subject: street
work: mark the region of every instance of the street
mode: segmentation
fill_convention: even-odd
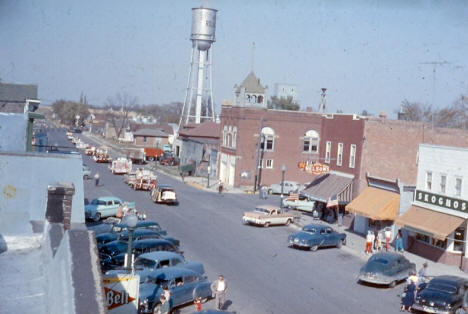
[[[158,205],[152,202],[147,192],[133,190],[123,183],[123,177],[112,175],[107,168],[109,164],[96,164],[90,157],[83,155],[83,162],[91,168],[93,176],[97,170],[101,177],[100,186],[94,187],[94,180],[84,180],[85,197],[90,201],[97,196],[117,196],[126,201],[135,201],[137,210],[146,212],[148,220],[157,221],[172,236],[181,241],[181,247],[187,260],[199,261],[204,264],[209,280],[215,280],[218,274],[223,274],[227,281],[228,286],[226,310],[243,313],[398,313],[400,300],[397,295],[403,291],[403,284],[391,289],[357,284],[357,276],[363,261],[354,255],[346,247],[340,248],[320,249],[316,252],[304,251],[287,248],[287,236],[298,230],[296,226],[263,228],[243,225],[241,219],[243,211],[253,209],[256,204],[266,203],[275,205],[279,203],[278,196],[271,197],[267,200],[259,200],[257,196],[244,194],[219,194],[200,190],[158,172],[158,182],[171,185],[176,189],[180,204],[176,206]],[[49,142],[63,146],[74,146],[66,139],[64,130],[55,129],[49,130]],[[180,314],[194,312],[194,307],[189,305],[180,310]],[[214,308],[214,301],[203,304],[203,308]],[[85,137],[80,135],[88,143],[92,142]]]

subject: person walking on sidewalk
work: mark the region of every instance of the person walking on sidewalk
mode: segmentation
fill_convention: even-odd
[[[380,251],[382,250],[382,240],[383,236],[382,236],[381,232],[376,231],[375,236],[376,234],[375,241],[375,250],[379,252]]]
[[[224,188],[223,185],[222,181],[220,180],[218,184],[218,190],[219,194],[222,194]]]
[[[217,280],[212,283],[211,286],[212,295],[216,298],[216,306],[217,310],[221,310],[222,309],[225,302],[226,293],[227,289],[227,284],[223,276],[224,275],[219,275]]]
[[[366,242],[365,253],[367,254],[372,253],[372,246],[374,242],[374,236],[371,230],[368,230],[368,232],[366,238]]]
[[[100,177],[99,173],[97,171],[94,176],[95,182],[95,186],[98,186],[99,185]]]
[[[385,236],[385,249],[387,252],[389,251],[390,243],[392,235],[391,229],[388,227],[386,227],[385,230],[384,234]]]
[[[403,236],[400,228],[397,233],[396,239],[395,242],[395,251],[398,252],[404,252],[403,241]]]
[[[423,282],[427,282],[429,281],[428,268],[428,263],[426,262],[424,262],[422,267],[418,272],[419,281],[422,283]]]

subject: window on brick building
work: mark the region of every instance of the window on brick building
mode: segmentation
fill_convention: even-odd
[[[331,141],[327,141],[326,144],[325,161],[325,163],[330,163],[331,147]]]
[[[273,160],[271,159],[267,159],[266,162],[266,168],[268,169],[272,169],[273,167]]]
[[[355,166],[356,149],[356,145],[355,144],[351,144],[350,149],[349,166],[350,168],[354,168]]]
[[[432,172],[430,171],[426,171],[426,190],[431,191],[432,189]]]
[[[228,127],[225,125],[223,129],[223,146],[226,146],[227,145],[227,141],[226,136],[227,138],[227,133]]]
[[[462,178],[458,177],[455,180],[455,196],[461,196],[462,184]]]
[[[342,166],[343,147],[343,143],[338,143],[337,158],[337,166]]]
[[[440,193],[445,194],[446,192],[446,186],[447,176],[444,174],[442,174],[440,178]]]
[[[147,138],[145,135],[143,138],[143,142],[146,143],[147,142]]]
[[[237,138],[237,127],[234,126],[233,129],[232,145],[232,148],[236,148]]]
[[[305,133],[304,139],[303,152],[318,153],[319,141],[319,133],[313,130],[310,130]]]
[[[261,149],[265,151],[273,151],[274,149],[274,131],[272,128],[268,127],[264,127],[261,132]]]

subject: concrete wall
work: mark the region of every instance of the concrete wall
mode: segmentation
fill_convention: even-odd
[[[81,155],[65,154],[16,153],[8,153],[0,152],[0,218],[0,233],[5,234],[11,233],[32,232],[30,220],[44,220],[47,202],[47,185],[55,185],[60,182],[74,183],[75,191],[72,202],[72,209],[71,222],[84,222],[84,197],[82,173],[82,160]]]
[[[27,117],[25,114],[13,113],[0,113],[0,151],[26,152],[26,141],[27,121]]]

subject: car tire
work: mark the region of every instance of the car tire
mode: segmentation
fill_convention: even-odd
[[[271,225],[270,224],[269,222],[265,222],[264,227],[267,228]]]
[[[341,239],[342,245],[346,245],[347,241],[346,243],[346,239],[343,239],[342,241]]]
[[[314,245],[310,247],[310,250],[313,252],[317,251],[319,247],[319,245]]]
[[[287,220],[285,225],[288,226],[290,225],[292,221],[290,220],[292,219],[289,219]]]
[[[391,282],[390,281],[389,288],[394,288],[396,285],[396,281],[395,280]]]
[[[161,306],[160,302],[159,304],[155,305],[152,312],[154,314],[159,314],[160,312]]]
[[[336,247],[339,249],[342,247],[342,240],[338,240]]]
[[[148,157],[147,160],[152,162],[153,161],[155,160],[154,157]]]
[[[101,220],[101,215],[98,211],[98,214],[97,212],[93,219],[93,221],[98,222]]]

